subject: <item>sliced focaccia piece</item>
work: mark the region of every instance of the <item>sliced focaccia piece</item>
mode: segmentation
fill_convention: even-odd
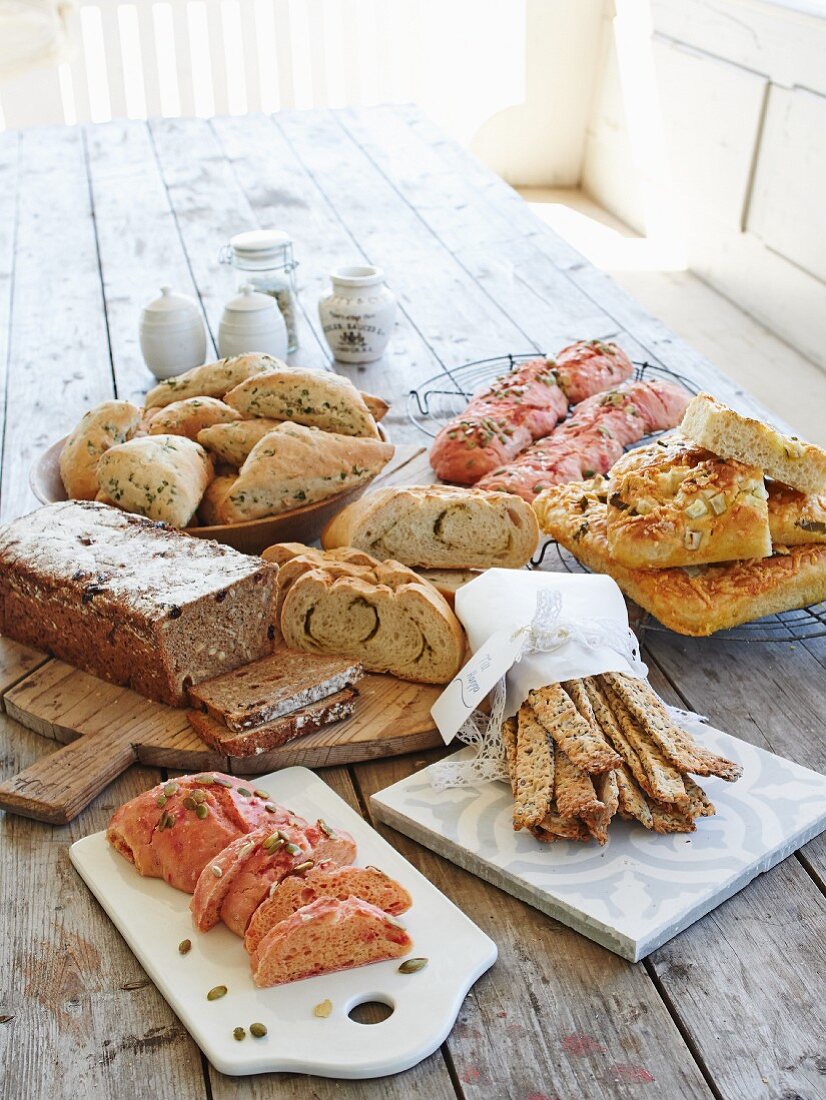
[[[284,361],[262,353],[248,353],[195,367],[178,376],[162,381],[147,394],[144,405],[148,409],[162,407],[189,397],[207,396],[221,398],[230,390],[248,378],[263,373],[289,369]]]
[[[248,925],[245,936],[245,948],[251,955],[255,952],[264,936],[274,927],[304,906],[321,897],[331,897],[342,901],[352,896],[359,898],[392,915],[400,915],[412,905],[412,899],[405,888],[378,868],[343,866],[330,861],[323,861],[302,873],[290,875],[271,888],[268,896],[256,909]]]
[[[110,400],[87,411],[67,438],[60,455],[59,464],[61,478],[68,497],[72,499],[95,500],[99,488],[98,467],[100,458],[108,449],[131,438],[141,422],[141,410],[129,402],[121,400]]]
[[[781,546],[792,546],[826,542],[826,494],[808,494],[771,480],[767,483],[768,497],[768,518],[773,544]]]
[[[181,435],[157,435],[132,439],[109,449],[101,457],[98,468],[99,486],[97,500],[175,527],[186,527],[194,515],[213,476],[212,464],[205,450],[198,444]]]
[[[224,924],[237,935],[243,936],[252,915],[271,887],[287,874],[298,873],[323,860],[330,860],[340,864],[351,864],[356,857],[356,844],[348,833],[334,829],[320,822],[304,829],[281,826],[279,833],[282,839],[287,838],[282,850],[277,845],[270,851],[267,845],[272,841],[263,841],[244,863],[234,880],[221,906],[220,915]]]
[[[191,397],[172,403],[157,411],[148,424],[148,435],[170,434],[184,436],[195,441],[201,431],[211,426],[240,420],[240,414],[220,400],[212,397]]]
[[[217,771],[177,778],[161,784],[131,800],[116,810],[108,825],[107,838],[116,850],[135,866],[141,875],[162,878],[175,888],[192,893],[203,868],[234,840],[250,832],[265,822],[269,831],[287,822],[292,817],[287,810],[270,801],[263,791],[246,787],[244,781]]]
[[[267,434],[280,426],[283,421],[267,418],[245,420],[237,419],[224,423],[217,423],[202,429],[197,435],[197,441],[219,460],[239,469],[246,460],[254,446]]]
[[[261,988],[303,979],[308,977],[404,956],[412,949],[412,939],[396,918],[373,905],[356,897],[343,900],[327,897],[321,897],[300,909],[274,927],[264,936],[251,960],[254,982]]]
[[[224,522],[231,523],[277,514],[328,498],[367,482],[383,468],[395,452],[393,445],[379,440],[339,435],[293,423],[285,423],[263,437],[253,448],[240,471],[235,484],[225,496],[218,510]]]
[[[704,393],[693,398],[686,409],[680,431],[699,445],[722,457],[733,459],[759,467],[769,477],[804,493],[815,494],[826,492],[826,451],[795,436],[786,435],[766,423],[739,413],[719,402],[708,394]]]
[[[374,420],[361,394],[349,380],[330,371],[307,371],[291,369],[250,378],[238,385],[226,395],[226,401],[246,418],[265,417],[312,426],[342,435],[377,438],[379,434]]]
[[[499,567],[518,568],[524,566],[536,548],[539,534],[537,522],[530,505],[510,494],[446,486],[415,486],[378,489],[344,508],[328,525],[321,536],[324,549],[347,546],[363,550],[381,559],[391,558],[407,565],[429,568],[464,569]]]
[[[417,683],[446,683],[455,675],[462,663],[465,643],[462,627],[448,605],[430,586],[424,586],[412,572],[393,562],[372,570],[344,563],[316,568],[310,567],[294,579],[283,597],[279,621],[285,642],[291,648],[351,657],[373,672],[386,672]],[[301,568],[303,559],[297,559],[279,572]]]
[[[630,568],[660,568],[766,557],[772,552],[767,505],[767,493],[760,468],[730,459],[723,459],[687,440],[673,437],[664,448],[655,442],[622,457],[611,470],[611,491],[608,497],[607,530],[609,549],[614,560]]]
[[[534,505],[542,528],[589,569],[612,576],[625,594],[671,629],[690,636],[703,636],[786,610],[814,605],[826,600],[826,544],[776,547],[772,557],[746,561],[661,569],[629,569],[614,560],[609,551],[606,528],[607,482],[600,478],[557,486],[543,492]]]

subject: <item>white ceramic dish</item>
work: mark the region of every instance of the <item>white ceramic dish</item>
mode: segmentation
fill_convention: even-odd
[[[256,780],[274,799],[310,819],[320,817],[350,832],[358,843],[358,864],[375,864],[405,885],[413,897],[413,907],[401,918],[414,940],[413,957],[428,957],[428,967],[411,975],[400,974],[395,960],[267,989],[254,987],[243,942],[222,925],[203,935],[194,931],[188,907],[191,898],[156,879],[143,878],[107,844],[103,831],[73,844],[70,851],[71,860],[147,972],[215,1068],[230,1075],[285,1071],[343,1078],[368,1078],[404,1071],[429,1055],[446,1039],[469,987],[496,961],[497,946],[320,779],[306,768],[289,768]],[[377,999],[393,1007],[393,1014],[379,1024],[357,1024],[347,1016],[354,1006]],[[313,1007],[328,998],[334,1006],[327,1019],[314,1016]],[[258,1020],[269,1028],[265,1039],[253,1039],[248,1026]],[[226,997],[210,1002],[206,992],[220,983],[229,987]],[[177,946],[185,937],[192,940],[192,951],[181,957]],[[231,1034],[236,1026],[247,1028],[247,1038],[239,1043]]]
[[[427,768],[372,796],[371,803],[378,817],[415,840],[633,962],[643,958],[826,829],[826,777],[700,723],[684,723],[700,742],[743,765],[744,775],[731,785],[715,778],[699,780],[717,808],[717,816],[698,820],[696,833],[659,836],[634,823],[612,821],[607,846],[566,841],[543,845],[526,833],[512,831],[512,795],[504,783],[439,791],[431,786]]]

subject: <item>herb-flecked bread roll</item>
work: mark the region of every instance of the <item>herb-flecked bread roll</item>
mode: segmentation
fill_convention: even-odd
[[[61,478],[69,498],[94,500],[98,491],[98,463],[103,453],[113,446],[125,442],[135,433],[141,420],[141,410],[129,402],[121,400],[110,400],[87,411],[67,439],[60,455],[59,466]]]
[[[205,450],[197,443],[183,436],[157,435],[137,438],[111,448],[102,456],[98,470],[100,487],[97,499],[127,511],[140,514],[157,521],[163,521],[175,527],[185,527],[190,522],[213,476],[212,463]]]
[[[221,424],[215,424],[200,431],[196,440],[220,460],[240,469],[254,447],[264,435],[280,426],[283,421],[267,418],[236,420]]]
[[[536,548],[539,536],[538,523],[530,505],[520,498],[508,493],[447,486],[413,486],[378,489],[343,509],[328,525],[322,535],[322,545],[327,549],[344,546],[356,547],[381,559],[391,558],[409,566],[440,569],[517,568],[526,564]]]
[[[271,371],[288,370],[287,365],[281,360],[263,353],[250,353],[223,359],[194,368],[178,376],[162,381],[146,395],[145,408],[162,407],[185,398],[203,396],[222,398],[231,389],[249,377]]]
[[[334,434],[292,423],[285,423],[266,435],[256,444],[240,471],[236,482],[224,499],[219,509],[226,524],[273,515],[327,498],[366,482],[382,469],[394,453],[394,445],[375,439],[366,439]]]
[[[148,435],[170,434],[185,436],[195,441],[200,431],[212,426],[240,420],[240,414],[220,400],[212,397],[191,397],[169,404],[157,412],[148,422]]]
[[[250,378],[241,383],[225,395],[226,402],[246,417],[267,417],[316,427],[342,435],[377,438],[379,434],[376,424],[361,394],[348,379],[329,371],[307,371],[291,369]]]
[[[237,472],[229,475],[224,474],[215,477],[208,486],[204,493],[197,511],[197,517],[200,524],[204,526],[221,525],[225,523],[222,510],[223,501],[226,495],[237,480]]]

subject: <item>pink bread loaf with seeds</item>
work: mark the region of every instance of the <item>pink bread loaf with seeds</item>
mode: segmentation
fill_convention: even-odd
[[[247,927],[245,938],[245,949],[251,954],[255,952],[263,937],[276,925],[289,917],[299,909],[324,896],[344,900],[351,896],[357,897],[392,915],[398,915],[408,909],[412,903],[409,893],[403,886],[375,867],[341,866],[329,860],[318,864],[302,875],[292,875],[285,878],[272,888],[270,896],[264,899],[255,911]]]
[[[254,982],[261,988],[299,980],[312,976],[401,957],[409,953],[413,945],[410,936],[397,920],[374,905],[355,897],[342,900],[329,897],[322,897],[299,909],[265,934],[251,960]]]
[[[203,868],[232,842],[265,823],[271,831],[290,820],[289,811],[277,805],[242,781],[217,771],[185,776],[159,785],[131,800],[116,810],[109,822],[107,838],[114,848],[135,866],[141,875],[161,878],[178,889],[192,894]]]

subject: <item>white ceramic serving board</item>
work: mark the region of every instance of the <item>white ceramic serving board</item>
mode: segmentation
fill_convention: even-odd
[[[358,844],[358,863],[376,865],[402,883],[412,895],[414,905],[401,918],[414,940],[413,957],[428,957],[428,967],[409,976],[398,973],[398,959],[267,989],[255,988],[243,942],[222,925],[203,935],[194,930],[188,908],[190,897],[157,879],[143,878],[107,842],[103,831],[75,843],[69,851],[73,863],[147,972],[212,1064],[222,1073],[233,1075],[285,1071],[343,1078],[372,1078],[405,1070],[431,1054],[449,1034],[468,988],[496,961],[497,946],[311,771],[295,766],[255,780],[277,801],[312,821],[319,817],[351,833]],[[379,1024],[359,1024],[347,1016],[355,1005],[376,999],[393,1007],[392,1015]],[[313,1007],[328,998],[334,1005],[329,1018],[315,1017]],[[249,1024],[263,1021],[269,1032],[263,1040],[249,1036]],[[210,1002],[206,992],[221,983],[229,988],[226,997]],[[193,948],[184,957],[178,953],[179,942],[191,938]],[[247,1028],[247,1038],[239,1043],[231,1034],[236,1026]]]
[[[567,841],[544,845],[525,832],[514,832],[511,819],[513,803],[509,787],[502,782],[438,791],[430,784],[429,767],[372,796],[373,810],[379,818],[429,848],[633,962],[642,959],[807,842],[826,828],[826,777],[704,725],[685,722],[698,741],[742,764],[745,774],[731,785],[715,778],[699,780],[718,809],[715,817],[698,819],[696,833],[661,836],[645,830],[641,825],[616,819],[610,824],[608,845]],[[450,760],[471,754],[466,748]]]

